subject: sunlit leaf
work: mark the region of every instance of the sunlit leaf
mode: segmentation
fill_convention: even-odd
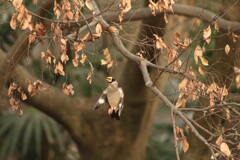
[[[223,142],[220,146],[220,151],[222,152],[229,157],[231,154],[231,152],[228,145],[227,144]]]
[[[225,53],[228,55],[230,51],[230,46],[227,44],[225,47]]]
[[[189,148],[189,144],[186,138],[186,136],[183,140],[183,150],[185,154],[187,152]]]

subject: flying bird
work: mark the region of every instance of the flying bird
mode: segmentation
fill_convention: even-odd
[[[104,104],[109,104],[107,105],[111,108],[108,109],[108,113],[112,118],[116,118],[118,121],[120,118],[120,116],[124,106],[123,104],[124,96],[123,90],[122,88],[118,86],[118,82],[112,77],[107,77],[106,80],[109,84],[109,86],[104,90],[102,94],[93,108],[93,109],[97,109],[103,105]]]

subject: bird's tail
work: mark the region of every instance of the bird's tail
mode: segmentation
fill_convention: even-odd
[[[117,118],[115,119],[120,120],[120,118],[118,112],[120,111],[116,111],[115,113],[114,109],[111,115],[111,118]]]

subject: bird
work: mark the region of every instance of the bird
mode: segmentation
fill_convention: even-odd
[[[106,80],[109,84],[109,86],[105,89],[95,105],[94,105],[93,109],[97,109],[103,105],[106,104],[109,106],[108,113],[111,117],[112,118],[116,118],[118,121],[120,118],[120,116],[122,112],[124,106],[123,101],[124,103],[124,93],[122,88],[118,86],[118,83],[115,78],[111,77],[106,77]]]

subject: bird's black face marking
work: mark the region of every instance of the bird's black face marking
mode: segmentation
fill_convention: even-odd
[[[116,79],[112,77],[112,79],[111,83],[115,81],[116,81]]]

